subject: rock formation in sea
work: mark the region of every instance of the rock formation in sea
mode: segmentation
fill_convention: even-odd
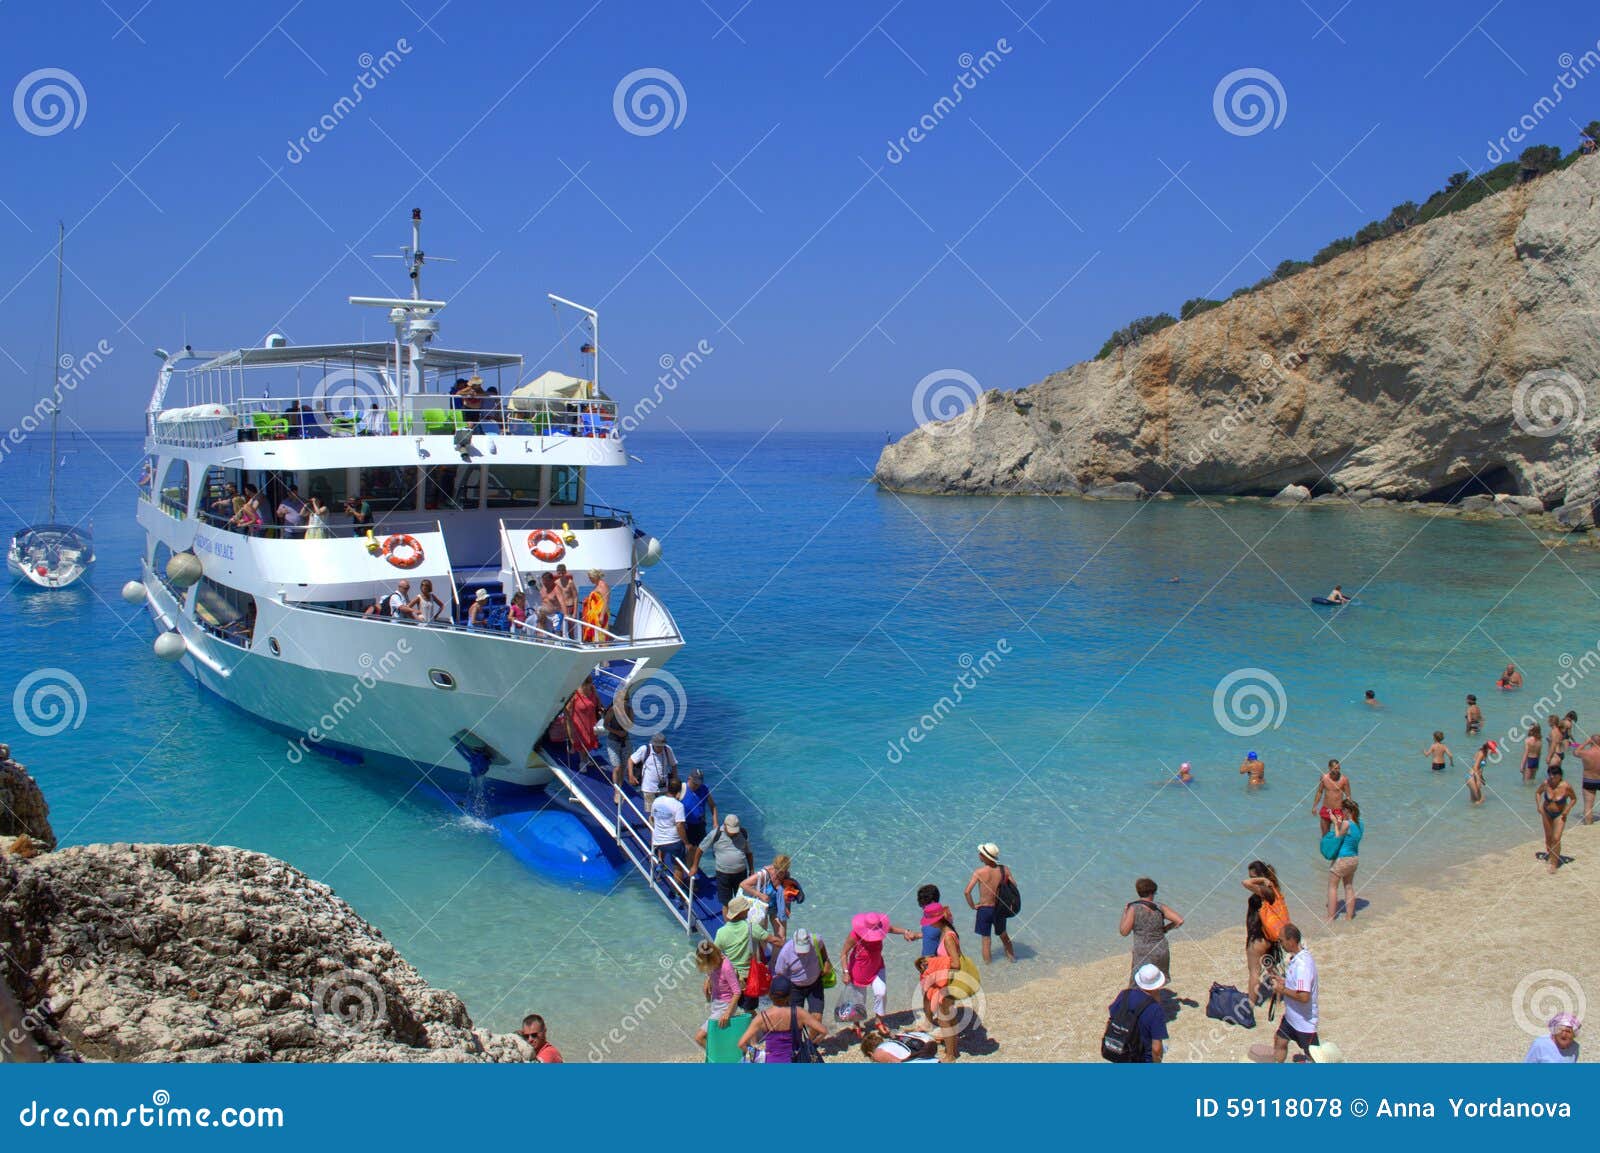
[[[0,846],[14,838],[28,838],[22,849],[26,853],[32,844],[43,850],[54,849],[56,841],[49,819],[49,807],[38,785],[24,767],[11,759],[9,745],[0,744]]]
[[[1439,501],[1479,494],[1531,497],[1570,527],[1593,526],[1600,410],[1600,156],[1588,158],[1234,299],[1097,360],[1080,363],[1023,389],[985,392],[951,421],[927,421],[881,453],[875,476],[884,487],[907,492],[1119,496],[1151,492],[1265,495],[1299,484],[1316,494],[1358,490],[1370,497]]]
[[[243,849],[203,845],[101,844],[40,851],[55,840],[47,823],[0,847],[0,1041],[5,1057],[130,1061],[369,1061],[491,1062],[529,1060],[532,1052],[520,1038],[476,1030],[458,996],[430,986],[381,934],[332,891],[280,860]]]

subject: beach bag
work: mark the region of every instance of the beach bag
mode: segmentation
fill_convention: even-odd
[[[1139,996],[1145,997],[1144,1003],[1135,1006],[1132,991],[1123,997],[1119,1008],[1109,1016],[1102,1036],[1101,1055],[1105,1060],[1116,1063],[1137,1062],[1143,1054],[1142,1045],[1138,1033],[1138,1021],[1140,1013],[1151,1003],[1150,998],[1140,991]]]
[[[823,1063],[823,1058],[809,1031],[799,1026],[797,1017],[798,1009],[794,1006],[790,1006],[790,1031],[792,1055],[792,1063]]]
[[[1020,891],[1008,868],[1004,868],[1001,881],[996,890],[996,908],[1005,918],[1012,918],[1020,913],[1022,906]]]
[[[746,996],[758,999],[768,993],[771,983],[771,971],[753,937],[753,929],[747,925],[747,938],[750,950],[750,963],[743,990]]]
[[[1320,846],[1321,855],[1330,862],[1334,861],[1338,856],[1347,836],[1336,837],[1331,828],[1321,839]]]
[[[1253,1005],[1248,997],[1236,987],[1213,983],[1210,990],[1206,1012],[1207,1017],[1233,1023],[1245,1028],[1254,1028],[1256,1024]]]

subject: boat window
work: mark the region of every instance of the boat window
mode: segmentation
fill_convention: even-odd
[[[541,465],[493,465],[488,467],[488,508],[518,508],[537,507],[540,503]]]
[[[157,579],[177,601],[181,607],[186,600],[187,590],[179,588],[172,583],[168,576],[167,569],[172,556],[170,548],[163,542],[157,541],[154,546],[151,561],[151,569]]]
[[[189,490],[189,474],[187,461],[180,458],[170,462],[161,482],[161,506],[164,511],[178,519],[184,519],[187,514],[187,506]]]
[[[139,493],[141,498],[147,500],[151,499],[155,484],[156,470],[158,466],[158,458],[156,454],[152,453],[146,455],[140,474],[138,482]]]
[[[572,466],[553,466],[550,471],[549,504],[554,505],[574,505],[579,503],[581,490],[581,470]]]
[[[409,467],[382,467],[360,469],[358,486],[360,494],[375,512],[408,511],[415,509],[415,470]]]
[[[207,468],[203,478],[198,515],[203,522],[221,527],[226,527],[243,503],[244,482],[242,472],[238,469],[214,465]]]
[[[306,484],[300,491],[308,500],[313,497],[317,498],[332,512],[340,512],[347,497],[347,470],[343,469],[309,470],[305,475]]]
[[[225,586],[203,576],[196,586],[195,620],[206,632],[227,642],[242,647],[249,647],[256,622],[256,604],[253,596]]]
[[[425,508],[429,510],[459,510],[477,507],[477,484],[472,478],[480,471],[476,466],[424,466],[424,486]]]

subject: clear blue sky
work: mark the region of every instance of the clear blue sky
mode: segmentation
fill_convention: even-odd
[[[53,221],[68,222],[67,349],[77,354],[105,338],[117,351],[70,403],[83,427],[138,429],[160,346],[239,347],[277,327],[302,344],[385,334],[376,317],[345,304],[347,294],[402,292],[399,263],[363,259],[402,245],[410,207],[426,211],[425,249],[461,261],[431,268],[426,290],[449,299],[442,344],[546,354],[555,338],[545,291],[601,304],[609,391],[628,402],[652,387],[658,360],[706,341],[716,350],[659,414],[688,428],[907,429],[916,382],[937,369],[962,369],[987,387],[1015,388],[1094,353],[1110,329],[1211,289],[1219,296],[1440,185],[1452,170],[1488,167],[1484,151],[1557,82],[1563,52],[1580,56],[1600,39],[1600,11],[1593,4],[1385,3],[1369,0],[1077,4],[1031,0],[785,4],[739,1],[515,3],[429,0],[232,4],[147,0],[9,0],[0,52],[6,89],[41,67],[70,71],[85,95],[82,122],[41,136],[0,115],[7,164],[0,180],[0,419],[9,427],[44,384],[50,354]],[[1282,122],[1251,136],[1225,132],[1212,112],[1217,82],[1242,67],[1272,72],[1286,96]],[[625,132],[612,108],[619,80],[645,67],[670,71],[684,92],[681,122],[648,136]],[[1011,50],[896,164],[885,151],[959,82],[962,53],[980,56],[1003,38]],[[295,164],[286,154],[382,54],[404,39],[410,51]],[[1570,150],[1579,124],[1600,116],[1600,74],[1583,79],[1531,137]],[[548,363],[572,369],[570,344]]]

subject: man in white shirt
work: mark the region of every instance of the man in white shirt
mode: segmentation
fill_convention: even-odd
[[[634,772],[632,782],[640,788],[644,803],[644,813],[651,815],[653,802],[658,795],[666,792],[666,782],[676,773],[677,763],[674,753],[666,741],[664,734],[655,733],[649,742],[635,750],[630,759]]]
[[[386,415],[374,401],[362,418],[362,434],[370,436],[378,436],[387,435],[388,429]]]
[[[650,809],[652,849],[664,873],[671,870],[682,885],[686,878],[683,864],[688,842],[685,824],[685,809],[680,799],[682,790],[682,783],[673,777],[664,786],[664,792],[654,798]]]
[[[1318,977],[1315,962],[1309,951],[1303,944],[1301,930],[1290,922],[1281,930],[1281,945],[1290,956],[1283,975],[1273,979],[1274,991],[1284,999],[1284,1013],[1274,1040],[1274,1060],[1280,1064],[1287,1060],[1290,1042],[1298,1043],[1309,1061],[1311,1046],[1321,1044],[1317,1034],[1318,1012]]]

